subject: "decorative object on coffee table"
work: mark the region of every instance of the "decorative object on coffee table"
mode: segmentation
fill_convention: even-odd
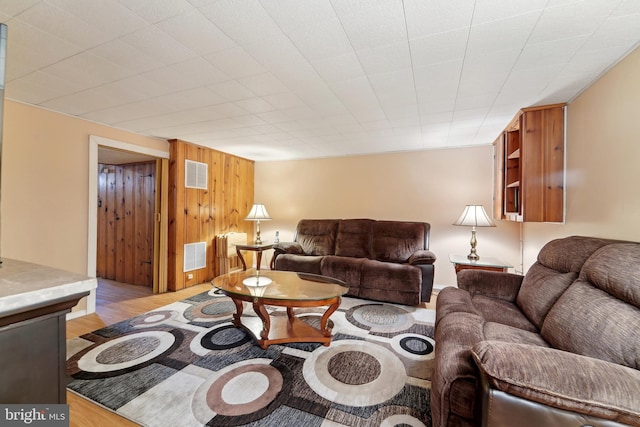
[[[268,213],[264,204],[255,203],[252,207],[250,211],[245,220],[250,221],[256,221],[256,238],[254,243],[258,245],[262,244],[260,236],[260,220],[272,220]]]
[[[465,209],[462,214],[453,225],[464,226],[472,226],[472,234],[470,242],[471,250],[467,258],[470,260],[479,260],[480,258],[476,251],[477,242],[476,237],[476,227],[495,227],[495,223],[490,219],[482,205],[466,205]]]

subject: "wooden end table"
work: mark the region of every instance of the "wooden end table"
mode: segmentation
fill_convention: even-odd
[[[454,266],[456,273],[462,270],[469,269],[477,269],[490,271],[507,272],[508,268],[512,268],[511,265],[497,258],[489,257],[482,257],[477,261],[470,260],[464,255],[458,255],[450,254],[449,257],[450,261]]]
[[[243,328],[253,335],[260,347],[265,349],[272,344],[296,342],[316,342],[328,346],[333,338],[331,333],[333,325],[329,318],[337,309],[341,302],[341,298],[348,290],[344,283],[337,279],[312,274],[283,271],[268,271],[263,273],[253,268],[246,271],[237,271],[214,278],[212,284],[231,298],[237,308],[233,318],[234,326]],[[297,307],[321,307],[328,306],[321,318],[319,328],[315,327],[295,316],[293,309]],[[258,317],[242,316],[245,301],[251,303]],[[286,315],[281,312],[271,316],[264,306],[271,306],[286,307]]]
[[[261,263],[262,256],[262,252],[273,248],[273,244],[264,243],[258,244],[236,244],[236,252],[241,262],[243,271],[247,271],[247,267],[241,251],[245,250],[257,252],[257,258],[256,267],[259,272]]]

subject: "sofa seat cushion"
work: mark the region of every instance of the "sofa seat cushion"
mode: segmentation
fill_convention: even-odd
[[[360,295],[362,265],[367,260],[364,258],[354,258],[329,255],[322,258],[320,269],[322,275],[338,279],[343,281],[348,285],[349,289],[348,295],[358,297]]]
[[[490,340],[513,343],[519,343],[539,346],[544,347],[549,347],[549,344],[543,339],[539,333],[524,330],[510,326],[494,322],[485,322],[483,332],[486,340]]]
[[[362,266],[360,288],[360,296],[364,298],[379,300],[385,300],[401,304],[414,306],[420,304],[420,288],[422,280],[422,271],[418,267],[405,264],[398,264],[390,262],[384,262],[366,259]]]
[[[491,341],[484,341],[475,345],[472,352],[478,366],[491,387],[512,395],[553,407],[640,427],[640,408],[637,404],[640,393],[640,371],[616,364],[551,348]]]
[[[480,312],[485,321],[495,322],[521,329],[526,331],[537,332],[539,331],[534,324],[530,322],[524,314],[520,310],[517,305],[511,302],[481,295],[477,295],[472,298],[473,307]]]
[[[323,257],[319,256],[297,255],[293,254],[282,254],[277,257],[275,266],[277,270],[292,271],[321,275],[321,269],[320,265]]]

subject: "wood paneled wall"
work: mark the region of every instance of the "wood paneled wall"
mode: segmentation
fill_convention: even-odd
[[[254,162],[249,160],[179,140],[170,140],[169,189],[169,223],[168,290],[177,290],[213,279],[217,275],[215,257],[215,235],[231,231],[246,232],[248,236],[253,237],[253,222],[243,221],[253,204],[254,186]],[[207,242],[207,262],[205,268],[183,273],[183,244]],[[185,188],[185,159],[208,164],[208,190]]]
[[[99,164],[98,173],[98,227],[97,234],[98,240],[96,270],[97,277],[133,284],[151,287],[153,283],[154,233],[156,177],[156,163],[152,162],[129,165],[111,165]]]

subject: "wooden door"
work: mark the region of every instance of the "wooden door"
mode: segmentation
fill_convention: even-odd
[[[156,162],[128,165],[111,165],[99,164],[98,173],[98,241],[96,271],[97,277],[133,284],[152,287],[154,270],[154,230],[156,195]]]

